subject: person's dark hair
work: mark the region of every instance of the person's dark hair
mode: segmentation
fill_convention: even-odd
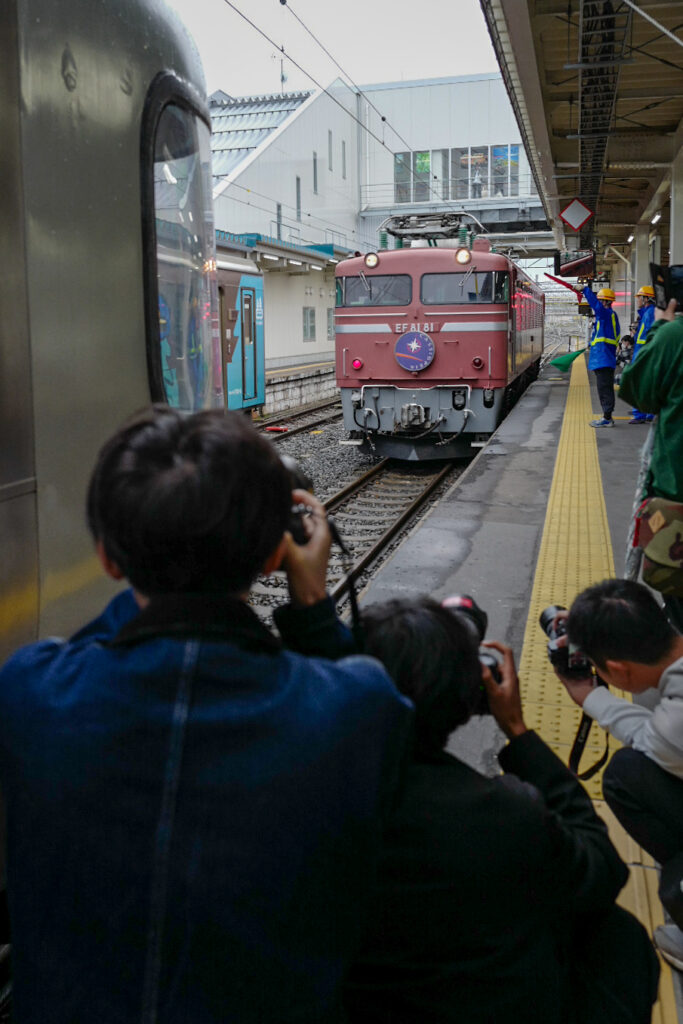
[[[569,640],[599,666],[604,666],[608,660],[627,660],[649,665],[654,664],[669,653],[677,635],[649,590],[638,582],[617,579],[604,581],[585,590],[577,597],[571,607],[567,625]]]
[[[239,593],[248,588],[280,541],[287,526],[291,508],[290,477],[270,442],[260,436],[242,414],[208,411],[186,416],[164,406],[155,406],[134,416],[102,447],[92,474],[87,497],[87,518],[91,532],[134,587],[146,595],[171,592],[214,592]]]
[[[480,696],[481,674],[477,643],[470,630],[453,611],[447,610],[429,597],[413,599],[394,599],[365,608],[361,615],[364,640],[364,651],[382,662],[401,693],[410,698],[415,705],[415,740],[417,749],[424,752],[433,752],[443,749],[449,735],[455,728],[468,720]]]

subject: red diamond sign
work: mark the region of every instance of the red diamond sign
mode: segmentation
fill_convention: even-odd
[[[574,199],[560,214],[560,218],[576,232],[595,214],[578,199]]]

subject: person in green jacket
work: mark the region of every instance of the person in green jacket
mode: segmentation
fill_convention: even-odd
[[[683,503],[683,318],[676,315],[676,301],[672,300],[665,310],[656,309],[654,323],[647,337],[647,343],[639,357],[624,370],[618,396],[643,412],[656,414],[654,444],[645,493]],[[679,631],[683,631],[683,598],[667,597],[665,603],[667,614],[672,623]]]

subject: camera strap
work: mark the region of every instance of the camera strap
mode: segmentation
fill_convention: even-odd
[[[333,540],[341,551],[345,573],[351,613],[352,632],[359,650],[363,651],[363,631],[361,625],[354,578],[352,571],[352,554],[343,540],[333,519],[328,515],[328,524]]]
[[[605,749],[602,755],[593,765],[582,772],[579,772],[579,764],[594,720],[583,711],[580,722],[569,757],[568,767],[579,780],[586,781],[593,777],[605,764],[609,757],[609,734],[605,734]],[[607,684],[597,675],[597,686],[607,686]]]

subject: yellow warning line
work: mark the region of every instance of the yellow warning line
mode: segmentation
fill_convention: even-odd
[[[592,418],[591,397],[585,360],[574,361],[528,614],[520,666],[526,722],[536,730],[566,763],[581,716],[580,710],[568,697],[554,674],[547,659],[546,638],[538,624],[540,612],[550,604],[570,605],[579,592],[592,584],[614,576],[614,563],[599,462],[595,429],[588,424]],[[653,862],[624,832],[601,800],[600,773],[585,784],[608,824],[612,839],[631,869],[631,876],[619,902],[639,918],[650,933],[662,920],[662,909],[656,894],[657,880]],[[652,1018],[654,1024],[678,1024],[671,971],[663,961],[660,996]],[[604,734],[594,725],[583,757],[587,765],[595,761],[604,747]]]
[[[539,613],[550,604],[562,604],[569,607],[575,596],[587,586],[614,575],[614,566],[594,428],[588,426],[592,413],[590,391],[585,360],[575,360],[570,384],[527,621],[520,670],[529,725],[535,727],[565,761],[580,719],[580,711],[570,700],[557,680],[548,662],[545,636],[538,625]],[[592,730],[591,741],[594,748],[603,742],[597,730]],[[602,795],[598,778],[592,784],[592,796]],[[586,758],[592,755],[587,747]]]

